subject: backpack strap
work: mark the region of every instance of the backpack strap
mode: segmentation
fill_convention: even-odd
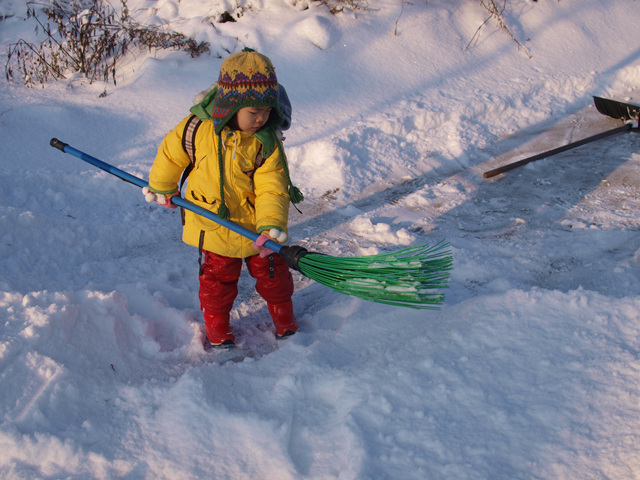
[[[198,129],[203,122],[195,115],[191,115],[185,125],[182,138],[182,144],[183,148],[190,158],[191,165],[186,169],[181,178],[180,189],[181,189],[188,175],[195,164],[196,160],[195,140]]]
[[[191,115],[185,125],[182,137],[182,147],[188,155],[190,159],[190,164],[182,173],[179,184],[179,192],[181,193],[185,182],[195,165],[196,159],[196,155],[195,140],[198,129],[202,123],[202,120],[195,115]],[[182,207],[181,210],[182,224],[185,225],[184,210]]]

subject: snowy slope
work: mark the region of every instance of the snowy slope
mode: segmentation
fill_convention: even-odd
[[[481,177],[486,170],[619,126],[622,122],[597,113],[591,95],[640,102],[636,91],[640,74],[639,5],[634,0],[562,2],[511,1],[505,17],[521,48],[491,20],[481,29],[476,43],[468,44],[487,15],[477,2],[436,0],[427,2],[369,1],[369,9],[332,14],[315,2],[286,0],[217,1],[129,0],[129,6],[138,20],[173,28],[211,43],[211,55],[193,59],[181,52],[136,55],[120,70],[119,86],[89,85],[77,78],[32,89],[0,80],[0,477],[10,479],[76,478],[357,479],[570,479],[640,479],[640,371],[640,282],[639,141],[636,131],[620,134],[490,179]],[[195,95],[215,81],[222,57],[247,45],[270,56],[294,106],[294,124],[285,142],[294,181],[307,198],[291,216],[292,243],[337,256],[377,254],[421,242],[450,241],[456,263],[441,311],[417,311],[380,305],[344,296],[297,275],[294,303],[302,331],[285,341],[275,341],[267,312],[245,271],[232,317],[242,347],[235,353],[204,352],[197,292],[197,251],[181,243],[178,213],[145,203],[138,189],[48,146],[52,137],[144,178],[163,135],[185,115]],[[0,49],[34,31],[22,18],[25,1],[0,0]],[[243,14],[236,23],[210,23],[224,11]]]

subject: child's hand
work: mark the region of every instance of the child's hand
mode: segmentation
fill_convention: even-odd
[[[178,207],[171,202],[171,197],[178,195],[178,191],[170,194],[164,194],[152,191],[149,187],[143,187],[142,192],[145,196],[145,200],[148,202],[155,202],[167,208],[174,209]]]
[[[273,228],[268,231],[268,235],[263,232],[258,238],[252,245],[252,247],[259,251],[260,258],[264,258],[274,253],[274,251],[263,245],[269,240],[274,241],[278,243],[284,243],[287,239],[287,235],[285,232],[275,228]]]

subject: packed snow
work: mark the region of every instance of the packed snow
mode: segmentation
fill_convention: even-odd
[[[640,2],[509,0],[504,16],[509,32],[502,30],[476,0],[369,0],[367,8],[331,13],[326,6],[308,0],[147,0],[128,0],[129,9],[138,21],[169,27],[210,44],[211,53],[194,59],[184,52],[134,52],[120,65],[118,84],[88,83],[78,76],[32,88],[0,78],[0,476],[4,479],[636,479],[640,478],[640,169],[639,136],[635,131],[618,134],[485,180],[484,171],[620,126],[624,122],[598,113],[592,95],[638,104]],[[186,115],[194,97],[215,81],[223,57],[246,46],[270,56],[294,106],[293,125],[284,140],[293,179],[307,199],[291,212],[291,243],[334,256],[376,255],[419,243],[450,242],[455,264],[443,307],[436,311],[391,307],[342,295],[297,273],[294,305],[301,332],[277,341],[266,309],[245,270],[231,318],[241,347],[231,351],[204,351],[202,316],[198,305],[197,250],[182,244],[179,213],[145,202],[139,189],[48,145],[52,137],[145,179],[162,137]],[[0,0],[0,53],[19,38],[32,38],[34,25],[26,19],[26,0]],[[224,11],[236,17],[237,22],[218,22]]]

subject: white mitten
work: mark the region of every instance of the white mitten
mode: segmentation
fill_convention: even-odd
[[[143,196],[144,194],[146,202],[154,202],[167,208],[174,209],[178,207],[171,202],[171,197],[177,195],[177,191],[171,194],[164,194],[152,191],[148,186],[144,186],[142,190]]]
[[[266,232],[269,237],[280,244],[285,243],[288,237],[287,233],[276,228],[273,228]]]

